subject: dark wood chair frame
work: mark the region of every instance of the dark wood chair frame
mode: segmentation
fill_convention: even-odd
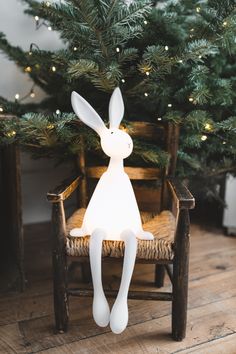
[[[1,200],[0,213],[1,235],[1,253],[0,251],[1,262],[4,262],[4,268],[0,262],[1,270],[5,269],[3,277],[5,279],[1,279],[1,285],[8,289],[9,285],[12,290],[24,291],[25,287],[24,254],[24,237],[22,215],[22,204],[21,181],[20,150],[19,146],[15,143],[13,144],[9,144],[0,148],[0,190]],[[17,120],[16,116],[4,114],[0,115],[0,121],[8,121]]]
[[[172,301],[172,336],[174,340],[181,341],[186,335],[188,286],[189,250],[189,230],[190,226],[189,213],[189,209],[194,208],[195,200],[187,188],[173,176],[176,164],[179,132],[178,126],[169,123],[166,125],[167,137],[167,149],[171,157],[169,167],[164,171],[162,195],[162,209],[170,208],[176,217],[176,227],[174,239],[174,258],[172,261],[168,260],[145,260],[137,259],[136,262],[141,263],[156,264],[155,277],[155,283],[158,288],[163,286],[164,280],[164,275],[166,270],[172,284],[172,292],[129,291],[129,299]],[[62,333],[67,331],[69,318],[68,301],[69,296],[93,296],[93,291],[89,289],[68,288],[67,274],[68,270],[67,261],[72,259],[78,258],[79,262],[83,264],[82,269],[85,281],[89,279],[89,257],[68,257],[65,250],[66,230],[66,222],[63,202],[80,186],[80,193],[81,207],[86,206],[86,198],[85,193],[86,189],[85,166],[85,161],[84,154],[81,154],[79,159],[80,175],[66,181],[47,194],[47,198],[52,204],[52,248],[53,270],[54,292],[54,305],[56,328],[57,332]],[[116,297],[117,291],[113,290],[105,291],[107,297]],[[106,257],[102,260],[109,262],[122,261],[122,259]],[[143,123],[147,129],[150,123]],[[140,127],[141,123],[136,124]]]

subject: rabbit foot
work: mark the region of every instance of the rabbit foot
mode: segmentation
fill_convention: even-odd
[[[106,299],[105,295],[100,293],[100,294],[95,295],[93,302],[93,316],[94,320],[98,326],[102,327],[106,327],[109,323],[110,319],[110,310],[109,305]]]
[[[128,321],[128,309],[127,300],[123,301],[119,301],[118,297],[112,309],[110,319],[110,327],[113,333],[118,334],[122,333],[125,329],[127,327]]]
[[[143,240],[153,240],[154,238],[153,234],[150,232],[142,230],[137,236],[138,239]]]
[[[86,235],[83,229],[81,228],[75,228],[70,231],[70,236],[77,237],[82,237],[86,236]]]
[[[94,292],[93,303],[93,317],[97,325],[101,327],[105,327],[108,325],[110,318],[110,308],[104,293],[102,284],[101,267],[102,243],[106,236],[106,232],[102,229],[97,228],[92,232],[90,240],[89,250],[90,264],[92,276]]]

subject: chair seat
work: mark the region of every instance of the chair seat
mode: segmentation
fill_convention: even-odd
[[[157,215],[155,215],[145,212],[141,214],[142,221],[144,230],[152,232],[154,236],[154,240],[150,241],[138,240],[137,255],[137,259],[154,260],[172,260],[174,256],[173,248],[175,227],[175,218],[171,212],[166,210]],[[68,219],[66,227],[67,231],[66,250],[68,256],[77,256],[84,257],[89,255],[89,236],[83,237],[73,237],[69,236],[70,230],[77,227],[81,227],[84,215],[86,209],[83,208],[79,209]],[[121,258],[124,254],[124,241],[113,241],[105,240],[103,243],[103,257],[108,257]]]

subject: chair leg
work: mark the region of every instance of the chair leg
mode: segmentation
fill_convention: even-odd
[[[65,279],[62,279],[61,276],[62,272],[61,265],[58,264],[56,270],[54,266],[54,306],[55,322],[55,326],[56,332],[61,333],[63,333],[67,331],[68,323],[68,296],[66,290],[66,285]]]
[[[81,263],[81,269],[82,279],[83,283],[88,283],[92,282],[92,278],[90,264],[88,263]]]
[[[52,224],[53,228],[52,239],[52,250],[53,272],[54,298],[54,310],[55,316],[56,332],[63,333],[67,331],[68,321],[68,306],[67,283],[67,269],[65,247],[65,223],[64,208],[62,202],[53,203],[52,210]]]
[[[160,288],[164,286],[165,269],[164,265],[158,264],[156,264],[155,267],[155,284],[157,288]]]
[[[173,266],[173,290],[172,313],[172,336],[174,340],[179,341],[183,340],[186,334],[187,314],[188,283],[189,252],[189,217],[188,210],[184,209],[179,211],[179,218],[175,242],[176,247],[175,252],[175,256]]]

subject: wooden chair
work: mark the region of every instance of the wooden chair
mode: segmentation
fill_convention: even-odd
[[[149,141],[155,141],[167,150],[170,156],[169,166],[164,169],[132,167],[126,167],[126,171],[132,180],[144,180],[148,183],[155,184],[155,192],[152,186],[151,192],[145,187],[140,186],[140,182],[134,187],[140,210],[146,209],[149,213],[141,213],[145,224],[144,229],[152,231],[156,238],[152,241],[139,240],[136,262],[156,264],[155,283],[158,288],[163,286],[164,274],[166,270],[172,283],[172,292],[129,291],[129,299],[143,299],[167,301],[172,301],[172,338],[179,341],[185,338],[187,311],[188,275],[189,243],[189,209],[194,208],[194,199],[189,190],[174,178],[177,155],[179,131],[178,126],[168,123],[157,124],[142,122],[133,122],[128,134],[134,137],[140,137]],[[68,299],[69,295],[82,296],[93,296],[93,291],[89,289],[70,289],[67,284],[67,276],[68,270],[67,261],[76,259],[82,263],[82,269],[85,280],[89,278],[89,237],[81,238],[72,238],[68,236],[69,230],[75,227],[80,227],[88,199],[89,179],[99,179],[106,167],[96,166],[86,166],[84,152],[79,158],[80,175],[67,181],[47,194],[47,198],[52,204],[52,211],[53,247],[52,251],[54,282],[54,304],[56,328],[59,333],[67,330],[68,322]],[[103,241],[103,261],[122,261],[123,251],[123,241]],[[66,223],[63,203],[75,190],[79,186],[79,193],[80,209],[75,212]],[[108,297],[116,297],[117,291],[104,291]],[[153,208],[155,213],[159,215],[153,217]],[[147,199],[143,198],[147,192]]]

